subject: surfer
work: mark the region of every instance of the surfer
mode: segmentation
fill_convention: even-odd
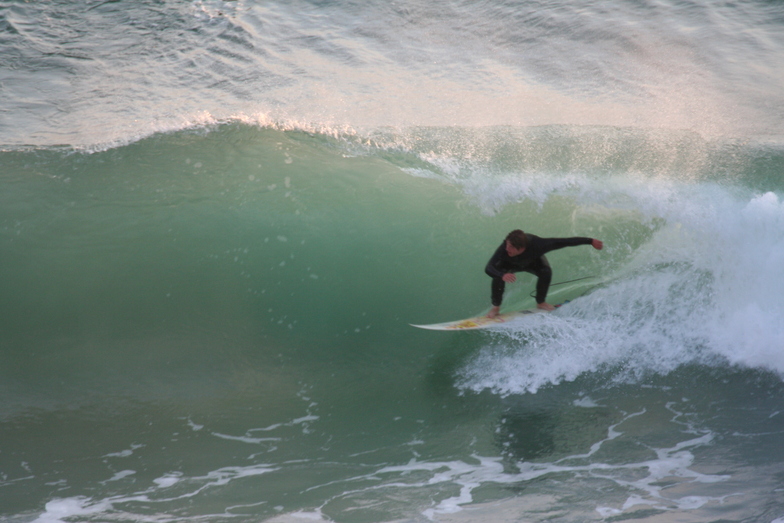
[[[552,271],[548,262],[544,255],[548,252],[570,246],[591,245],[598,250],[603,249],[603,242],[596,239],[583,237],[561,238],[541,238],[535,235],[526,233],[518,229],[509,233],[504,241],[495,252],[486,266],[485,271],[492,279],[491,290],[491,297],[492,307],[487,316],[494,319],[499,313],[506,283],[512,283],[516,281],[516,277],[514,273],[524,271],[535,275],[538,279],[536,289],[537,308],[549,311],[554,310],[554,306],[545,301],[552,276]]]

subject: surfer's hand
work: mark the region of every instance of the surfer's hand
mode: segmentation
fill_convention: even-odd
[[[512,273],[505,273],[502,278],[504,282],[510,283],[514,283],[516,280],[516,276]]]
[[[596,249],[598,250],[602,250],[603,246],[603,242],[597,239],[592,239],[592,246]]]

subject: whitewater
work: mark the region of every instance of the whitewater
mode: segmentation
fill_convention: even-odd
[[[0,0],[0,520],[14,523],[95,521],[390,522],[783,521],[784,387],[784,6],[762,1],[463,2],[59,1],[43,3]],[[554,275],[547,301],[567,303],[556,311],[485,331],[445,333],[410,327],[482,314],[490,308],[490,281],[483,268],[508,231],[519,228],[544,237],[586,236],[603,240],[603,251],[577,246],[548,254]],[[534,276],[523,274],[506,290],[503,311],[533,307]]]

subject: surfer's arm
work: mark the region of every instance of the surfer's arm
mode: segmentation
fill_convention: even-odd
[[[573,237],[569,238],[542,238],[538,239],[537,249],[542,255],[552,251],[567,247],[583,245],[591,245],[598,249],[602,249],[602,242],[593,238],[581,237]],[[598,242],[599,247],[593,242]]]
[[[502,244],[496,251],[488,262],[485,268],[485,271],[487,275],[493,278],[503,278],[506,272],[500,270],[498,266],[503,257],[506,255],[505,248],[505,244]]]

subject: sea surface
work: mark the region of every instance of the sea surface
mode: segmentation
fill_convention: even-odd
[[[306,1],[222,0],[0,0],[0,523],[144,522],[159,523],[618,522],[784,522],[784,3],[777,0]],[[410,327],[483,314],[490,306],[490,283],[483,266],[510,230],[519,228],[544,237],[587,236],[603,240],[604,250],[573,246],[547,255],[555,273],[548,301],[566,304],[557,310],[483,332],[431,332]],[[504,311],[533,307],[534,276],[524,274],[506,289]]]

